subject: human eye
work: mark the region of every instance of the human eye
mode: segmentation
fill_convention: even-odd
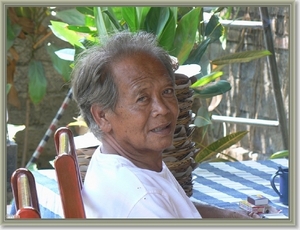
[[[168,95],[173,95],[174,93],[174,88],[168,88],[164,90],[163,94]]]
[[[137,102],[146,102],[147,100],[147,96],[140,96],[139,98],[138,96]]]

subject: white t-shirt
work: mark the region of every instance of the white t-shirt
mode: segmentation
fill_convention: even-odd
[[[106,154],[100,153],[100,146],[94,153],[90,162],[85,178],[84,185],[82,191],[83,200],[85,208],[86,218],[201,218],[199,213],[173,175],[163,162],[163,170],[159,172],[139,168],[127,159],[121,156],[112,154]]]

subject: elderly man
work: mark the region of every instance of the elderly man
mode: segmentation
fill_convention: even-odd
[[[173,137],[179,110],[174,88],[174,73],[172,67],[172,61],[168,53],[158,46],[154,36],[148,33],[142,32],[136,33],[122,32],[114,35],[104,44],[90,48],[84,52],[77,58],[72,75],[73,96],[79,107],[81,114],[92,132],[102,143],[94,153],[87,171],[83,188],[83,197],[87,218],[244,218],[251,218],[241,213],[230,211],[191,202],[163,161],[162,156],[162,151],[172,145]]]

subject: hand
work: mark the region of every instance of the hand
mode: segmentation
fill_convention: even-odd
[[[244,219],[256,219],[261,218],[257,213],[253,212],[249,212],[242,210],[227,210],[227,214],[223,216],[225,217],[222,218],[227,218]]]
[[[193,202],[195,206],[199,212],[203,219],[204,218],[222,218],[241,219],[251,219],[262,218],[257,214],[252,212],[248,212],[244,210],[240,209],[236,210],[232,210],[224,209],[214,206],[204,204],[197,202]]]

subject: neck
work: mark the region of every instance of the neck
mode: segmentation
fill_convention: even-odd
[[[140,168],[154,171],[159,172],[162,170],[162,153],[144,152],[140,152],[134,149],[127,150],[120,145],[111,135],[106,135],[106,136],[102,138],[102,141],[101,152],[107,154],[114,154],[122,156],[126,158],[132,162],[135,165]]]

